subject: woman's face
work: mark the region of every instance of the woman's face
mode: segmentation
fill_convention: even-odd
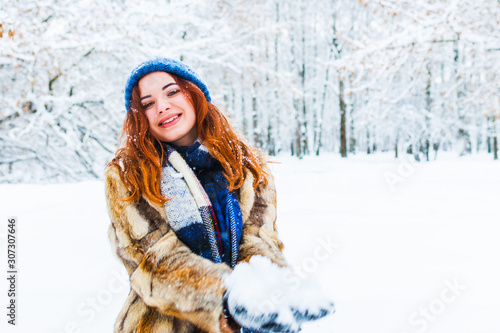
[[[140,101],[148,119],[150,130],[153,136],[161,141],[171,143],[177,146],[188,146],[194,143],[198,136],[196,120],[196,114],[192,103],[190,97],[180,89],[175,80],[170,74],[161,71],[157,71],[148,74],[139,80],[138,85],[139,89]]]

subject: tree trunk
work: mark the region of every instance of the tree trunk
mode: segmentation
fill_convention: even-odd
[[[257,148],[263,148],[263,146],[261,140],[261,129],[259,125],[259,115],[256,96],[257,87],[255,82],[254,81],[253,87],[254,95],[253,93],[252,100],[252,131],[254,143]]]
[[[462,73],[462,69],[459,70],[460,65],[459,48],[460,35],[458,34],[453,46],[454,52],[455,74],[455,80],[457,84],[457,103],[458,107],[457,111],[460,122],[459,137],[463,140],[464,144],[462,151],[460,152],[460,156],[471,153],[470,133],[466,128],[466,118],[463,109],[461,100],[464,95],[463,89],[464,85],[460,83]]]
[[[427,68],[427,82],[425,90],[426,100],[426,109],[427,107],[426,121],[427,133],[425,133],[425,140],[424,144],[425,150],[424,148],[424,153],[426,157],[426,161],[429,161],[430,135],[429,133],[431,133],[430,126],[431,126],[430,122],[430,118],[429,114],[431,113],[432,102],[431,95],[431,85],[432,79],[431,68],[431,64],[430,59],[426,66]]]
[[[302,104],[301,125],[301,145],[302,155],[308,155],[309,153],[308,130],[309,126],[307,116],[306,91],[307,91],[306,84],[306,41],[305,20],[302,20],[302,46],[301,44],[302,52],[302,62],[301,66],[302,68],[300,73],[302,86]],[[306,14],[306,5],[303,1],[301,7],[304,14]]]
[[[496,120],[493,116],[492,121],[492,126],[494,135],[493,138],[493,148],[494,160],[498,160],[498,132],[497,127]]]
[[[496,135],[493,139],[493,146],[494,160],[498,160],[498,148],[497,137]]]
[[[340,122],[340,138],[341,144],[340,149],[340,153],[342,157],[347,157],[347,150],[346,127],[346,105],[344,99],[344,83],[339,77],[339,97],[341,121]]]

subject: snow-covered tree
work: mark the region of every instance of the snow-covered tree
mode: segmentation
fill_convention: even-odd
[[[273,154],[287,152],[297,156],[333,151],[343,155],[392,150],[396,156],[409,153],[421,160],[433,158],[440,150],[453,150],[465,155],[485,151],[497,159],[500,115],[499,81],[500,71],[500,8],[497,0],[397,0],[312,0],[203,1],[199,0],[174,1],[88,0],[77,2],[65,0],[31,1],[4,1],[0,14],[0,182],[62,181],[101,177],[105,165],[112,155],[124,117],[123,88],[128,74],[138,63],[155,56],[167,56],[182,60],[197,69],[208,84],[215,103],[226,112],[253,144]]]

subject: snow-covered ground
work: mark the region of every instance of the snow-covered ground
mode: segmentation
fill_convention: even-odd
[[[272,165],[278,192],[278,226],[288,260],[300,274],[313,274],[319,278],[328,294],[335,300],[337,312],[332,316],[305,327],[303,332],[368,333],[415,333],[419,332],[460,333],[500,333],[500,164],[485,156],[458,159],[449,155],[429,163],[416,164],[381,154],[373,156],[354,156],[344,161],[337,156],[307,157],[302,160],[281,156],[274,159],[282,163]],[[0,282],[0,300],[2,311],[0,332],[111,332],[113,323],[129,290],[125,270],[112,253],[107,238],[108,219],[103,192],[103,184],[99,180],[71,184],[47,185],[0,185],[0,217],[3,222],[0,231],[0,266],[3,273]],[[18,217],[18,277],[17,326],[7,325],[7,256],[6,245],[7,217]]]

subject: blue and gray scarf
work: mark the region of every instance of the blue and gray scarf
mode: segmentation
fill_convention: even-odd
[[[165,207],[168,220],[177,237],[195,253],[216,263],[226,262],[233,269],[237,262],[238,248],[242,234],[242,214],[234,191],[228,192],[228,180],[224,177],[222,167],[219,162],[210,155],[208,150],[197,140],[192,146],[180,147],[162,142],[162,146],[165,153],[160,186],[162,195],[173,199],[165,203]],[[260,333],[258,332],[242,328],[241,333]]]
[[[228,192],[228,182],[223,173],[223,169],[219,162],[210,155],[208,150],[197,140],[192,146],[178,147],[166,143],[162,143],[165,155],[163,164],[160,188],[162,195],[172,199],[164,204],[168,220],[177,237],[195,253],[216,263],[226,262],[232,268],[237,264],[238,248],[242,233],[242,214],[234,191]]]

